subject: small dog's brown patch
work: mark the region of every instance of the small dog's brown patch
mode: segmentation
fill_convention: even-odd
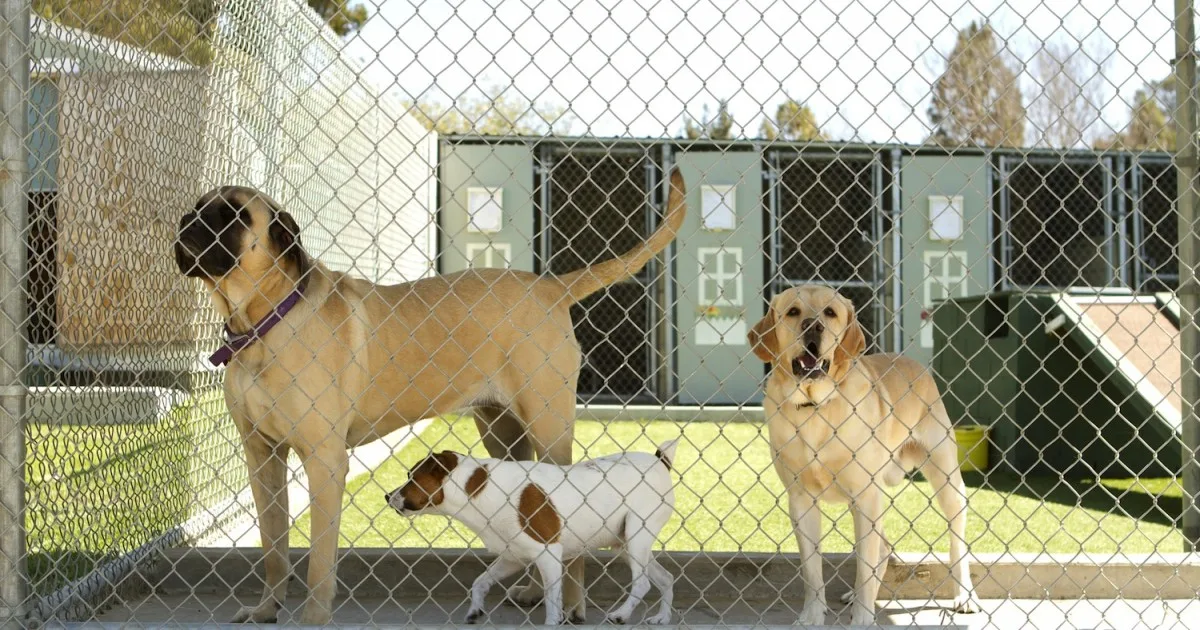
[[[561,518],[553,504],[543,490],[534,483],[530,483],[522,491],[519,499],[518,510],[519,522],[524,532],[536,541],[545,544],[557,543],[560,537],[562,525]]]
[[[458,455],[448,451],[430,455],[416,466],[411,472],[409,481],[401,488],[401,492],[407,503],[412,509],[423,509],[431,505],[440,505],[444,498],[443,484],[446,478],[458,463]]]
[[[480,466],[473,472],[466,482],[465,489],[469,497],[473,498],[481,492],[485,487],[488,481],[488,469],[484,466]]]

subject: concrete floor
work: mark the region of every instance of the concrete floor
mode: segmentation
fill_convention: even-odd
[[[1089,629],[1130,630],[1144,628],[1200,628],[1200,600],[1070,600],[984,600],[982,612],[969,615],[953,613],[927,601],[904,600],[881,603],[877,620],[883,626],[1020,630],[1029,629],[1046,630]],[[155,595],[118,604],[89,624],[68,624],[64,627],[214,626],[228,621],[241,604],[234,597],[215,595]],[[337,626],[370,626],[445,627],[461,624],[467,603],[460,599],[401,599],[389,598],[340,599],[335,615]],[[799,603],[762,605],[733,600],[724,601],[676,601],[677,621],[687,626],[748,627],[792,626],[795,622]],[[488,626],[528,626],[542,623],[541,609],[528,611],[500,602],[502,591],[498,586],[488,600],[493,606]],[[601,625],[608,602],[601,602],[589,610],[588,623]],[[290,621],[291,613],[301,602],[295,597],[280,617],[281,623]],[[848,614],[828,618],[828,624],[848,624]],[[832,612],[843,613],[842,605],[831,604]],[[637,614],[646,612],[644,604]]]

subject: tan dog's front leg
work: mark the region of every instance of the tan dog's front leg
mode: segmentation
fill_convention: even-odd
[[[883,510],[880,490],[872,480],[852,501],[851,509],[853,516],[856,541],[856,577],[854,591],[856,595],[851,614],[851,626],[865,626],[874,625],[876,618],[875,604],[886,567],[886,560],[882,555],[882,538],[881,534]]]
[[[972,613],[980,611],[980,605],[973,586],[970,573],[966,535],[967,519],[967,501],[966,488],[958,464],[957,446],[949,438],[934,448],[928,463],[922,467],[922,472],[933,488],[940,507],[948,522],[950,537],[950,562],[951,574],[958,592],[953,604],[954,611],[964,613]]]
[[[304,457],[304,466],[307,474],[312,503],[310,508],[312,528],[308,573],[308,586],[309,592],[300,620],[300,624],[325,625],[331,622],[333,601],[337,591],[336,559],[338,548],[342,502],[348,470],[348,456],[344,439],[339,439],[331,435],[326,438],[327,444],[321,444]]]
[[[889,565],[895,557],[895,551],[888,539],[885,533],[880,526],[878,533],[880,538],[880,556],[884,564],[885,568]],[[854,602],[856,597],[856,592],[852,589],[845,592],[839,599],[842,604],[850,604]]]
[[[823,561],[819,551],[819,541],[821,534],[821,513],[813,496],[802,487],[798,487],[800,483],[797,478],[796,487],[788,488],[789,509],[801,555],[801,561],[805,600],[799,618],[799,623],[806,625],[824,625],[827,611],[826,591],[823,576]]]
[[[291,571],[289,555],[288,524],[289,518],[286,459],[289,450],[286,445],[273,445],[258,435],[251,435],[245,439],[243,445],[247,463],[249,479],[258,516],[258,522],[263,550],[266,582],[262,598],[256,606],[243,607],[233,619],[233,623],[274,623],[285,601],[288,581]]]

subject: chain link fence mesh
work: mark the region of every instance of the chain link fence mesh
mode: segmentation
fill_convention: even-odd
[[[5,107],[21,156],[6,155],[22,198],[5,197],[4,243],[23,243],[24,265],[7,253],[5,272],[25,270],[5,291],[4,396],[10,445],[21,440],[22,511],[6,532],[1,591],[14,618],[137,624],[283,620],[380,624],[543,623],[538,590],[487,593],[479,575],[553,575],[580,530],[618,550],[583,549],[583,593],[570,557],[561,583],[563,618],[606,619],[715,625],[864,622],[992,627],[1185,627],[1196,615],[1200,565],[1183,551],[1188,424],[1180,288],[1179,168],[1171,49],[1175,7],[987,1],[946,12],[925,1],[872,6],[675,6],[216,0],[38,0],[6,7],[3,46],[10,50]],[[675,169],[686,183],[687,216],[672,242],[640,269],[577,301],[551,281],[636,250],[667,225]],[[209,355],[271,314],[294,289],[320,318],[281,320],[222,367]],[[850,376],[835,376],[852,321],[862,328],[866,353],[900,355],[883,367],[848,350]],[[586,462],[563,477],[476,458]],[[818,401],[814,384],[857,378],[862,389]],[[788,301],[814,283],[841,294],[814,304]],[[878,611],[838,599],[870,591],[878,580]],[[797,342],[774,350],[754,343],[778,329]],[[458,516],[396,513],[441,501]],[[951,559],[966,548],[971,570]]]

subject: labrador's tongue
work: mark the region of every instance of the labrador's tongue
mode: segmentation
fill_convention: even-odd
[[[817,367],[818,363],[818,358],[805,354],[800,357],[800,363],[803,368],[808,369],[813,369]]]

